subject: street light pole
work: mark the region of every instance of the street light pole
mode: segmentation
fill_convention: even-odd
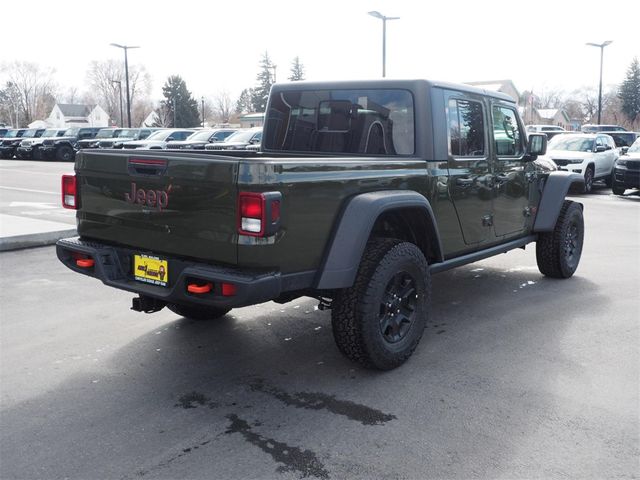
[[[118,84],[119,90],[119,95],[120,115],[120,127],[124,127],[123,109],[122,88],[121,81],[119,80],[111,80],[112,83],[117,84]]]
[[[202,126],[204,129],[205,125],[205,118],[204,101],[204,96],[201,97],[202,107]]]
[[[141,48],[138,46],[129,46],[112,43],[110,45],[124,50],[125,62],[125,71],[126,89],[127,109],[127,113],[128,127],[131,128],[131,120],[130,97],[129,79],[128,66],[128,54],[127,56],[128,49],[132,49]]]
[[[601,118],[602,96],[602,87],[603,65],[603,54],[604,48],[612,43],[612,41],[606,41],[601,44],[591,43],[586,43],[586,45],[600,48],[601,52],[600,65],[599,92],[598,97],[598,118],[597,122],[599,126],[601,123]]]
[[[389,20],[396,20],[401,17],[388,17],[384,15],[377,11],[371,11],[368,14],[378,19],[382,20],[383,31],[382,46],[382,77],[385,78],[386,74],[386,22]]]

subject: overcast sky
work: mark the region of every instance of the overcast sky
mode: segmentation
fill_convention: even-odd
[[[381,77],[382,22],[366,14],[373,9],[401,19],[387,22],[387,78],[424,78],[457,82],[502,79],[512,79],[519,91],[534,89],[535,93],[558,88],[570,91],[582,87],[598,87],[600,49],[584,45],[588,42],[614,41],[605,50],[604,85],[620,84],[634,56],[640,57],[639,27],[640,1],[632,0],[610,2],[546,0],[425,1],[415,0],[266,0],[214,1],[114,0],[102,1],[72,0],[30,0],[27,7],[15,5],[10,16],[3,15],[1,61],[25,60],[56,68],[55,77],[63,92],[72,85],[86,91],[86,71],[90,60],[123,59],[122,50],[108,46],[112,42],[142,47],[130,52],[129,63],[143,63],[153,78],[152,98],[160,99],[162,85],[169,75],[180,74],[195,97],[212,96],[226,88],[234,98],[242,89],[254,86],[260,58],[266,49],[277,67],[277,80],[286,80],[292,59],[299,55],[309,80],[367,79]]]

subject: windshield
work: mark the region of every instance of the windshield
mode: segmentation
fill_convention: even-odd
[[[633,132],[627,133],[606,133],[612,137],[617,148],[618,147],[631,146],[635,140],[636,136]]]
[[[4,138],[16,138],[18,133],[18,130],[12,130],[8,131]]]
[[[33,137],[36,135],[37,131],[37,129],[29,129],[24,132],[23,137],[27,138],[28,137]]]
[[[137,133],[137,129],[123,129],[116,132],[119,132],[115,134],[115,137],[122,138],[131,138],[135,137]]]
[[[640,137],[639,137],[628,150],[628,152],[640,152]]]
[[[170,136],[172,132],[168,130],[159,130],[161,131],[157,131],[152,134],[148,136],[146,140],[160,141],[164,141],[166,138]]]
[[[186,140],[189,141],[208,141],[214,132],[210,131],[199,131],[189,136]]]
[[[95,138],[111,138],[117,136],[117,134],[118,130],[112,129],[103,129],[99,130]]]
[[[227,142],[249,142],[256,131],[246,130],[244,131],[238,131],[227,137],[224,141]]]
[[[65,131],[64,136],[76,136],[79,130],[79,128],[70,128]]]
[[[555,136],[549,143],[548,150],[560,150],[580,152],[590,152],[593,150],[594,138],[588,138],[572,136]]]
[[[58,130],[56,129],[48,129],[43,132],[42,137],[55,137],[57,134]]]

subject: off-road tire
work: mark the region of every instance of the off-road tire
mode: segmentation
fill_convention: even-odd
[[[396,239],[374,238],[368,242],[353,286],[339,291],[334,298],[332,308],[332,324],[334,339],[340,351],[351,360],[371,369],[388,370],[398,367],[409,358],[417,346],[423,334],[429,312],[431,283],[427,261],[417,245]],[[396,285],[406,292],[405,299],[392,307],[403,311],[392,321],[391,304],[383,303],[389,299],[393,300],[390,291],[395,291],[397,278],[403,279]],[[408,319],[398,322],[397,318]]]
[[[565,199],[553,231],[540,233],[536,245],[536,258],[539,271],[546,276],[554,278],[569,278],[575,273],[580,260],[584,237],[584,227],[583,214],[580,205]]]
[[[616,185],[615,181],[614,181],[611,188],[612,188],[612,193],[616,195],[623,195],[626,189],[624,187]]]
[[[183,317],[195,320],[211,320],[219,318],[227,314],[232,309],[228,308],[224,308],[200,306],[176,304],[168,304],[167,307],[173,312]]]
[[[56,160],[61,161],[73,161],[74,157],[74,152],[72,147],[67,145],[61,145],[56,151]]]
[[[592,166],[588,166],[586,170],[585,169],[584,177],[585,181],[584,182],[583,192],[581,193],[587,194],[591,193],[593,188],[594,178],[594,169]]]

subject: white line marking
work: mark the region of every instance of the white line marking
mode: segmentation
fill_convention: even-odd
[[[25,192],[36,193],[49,194],[58,196],[62,194],[59,192],[54,192],[38,190],[30,189],[18,188],[12,187],[0,186],[0,190],[1,189],[16,191],[21,191]]]

